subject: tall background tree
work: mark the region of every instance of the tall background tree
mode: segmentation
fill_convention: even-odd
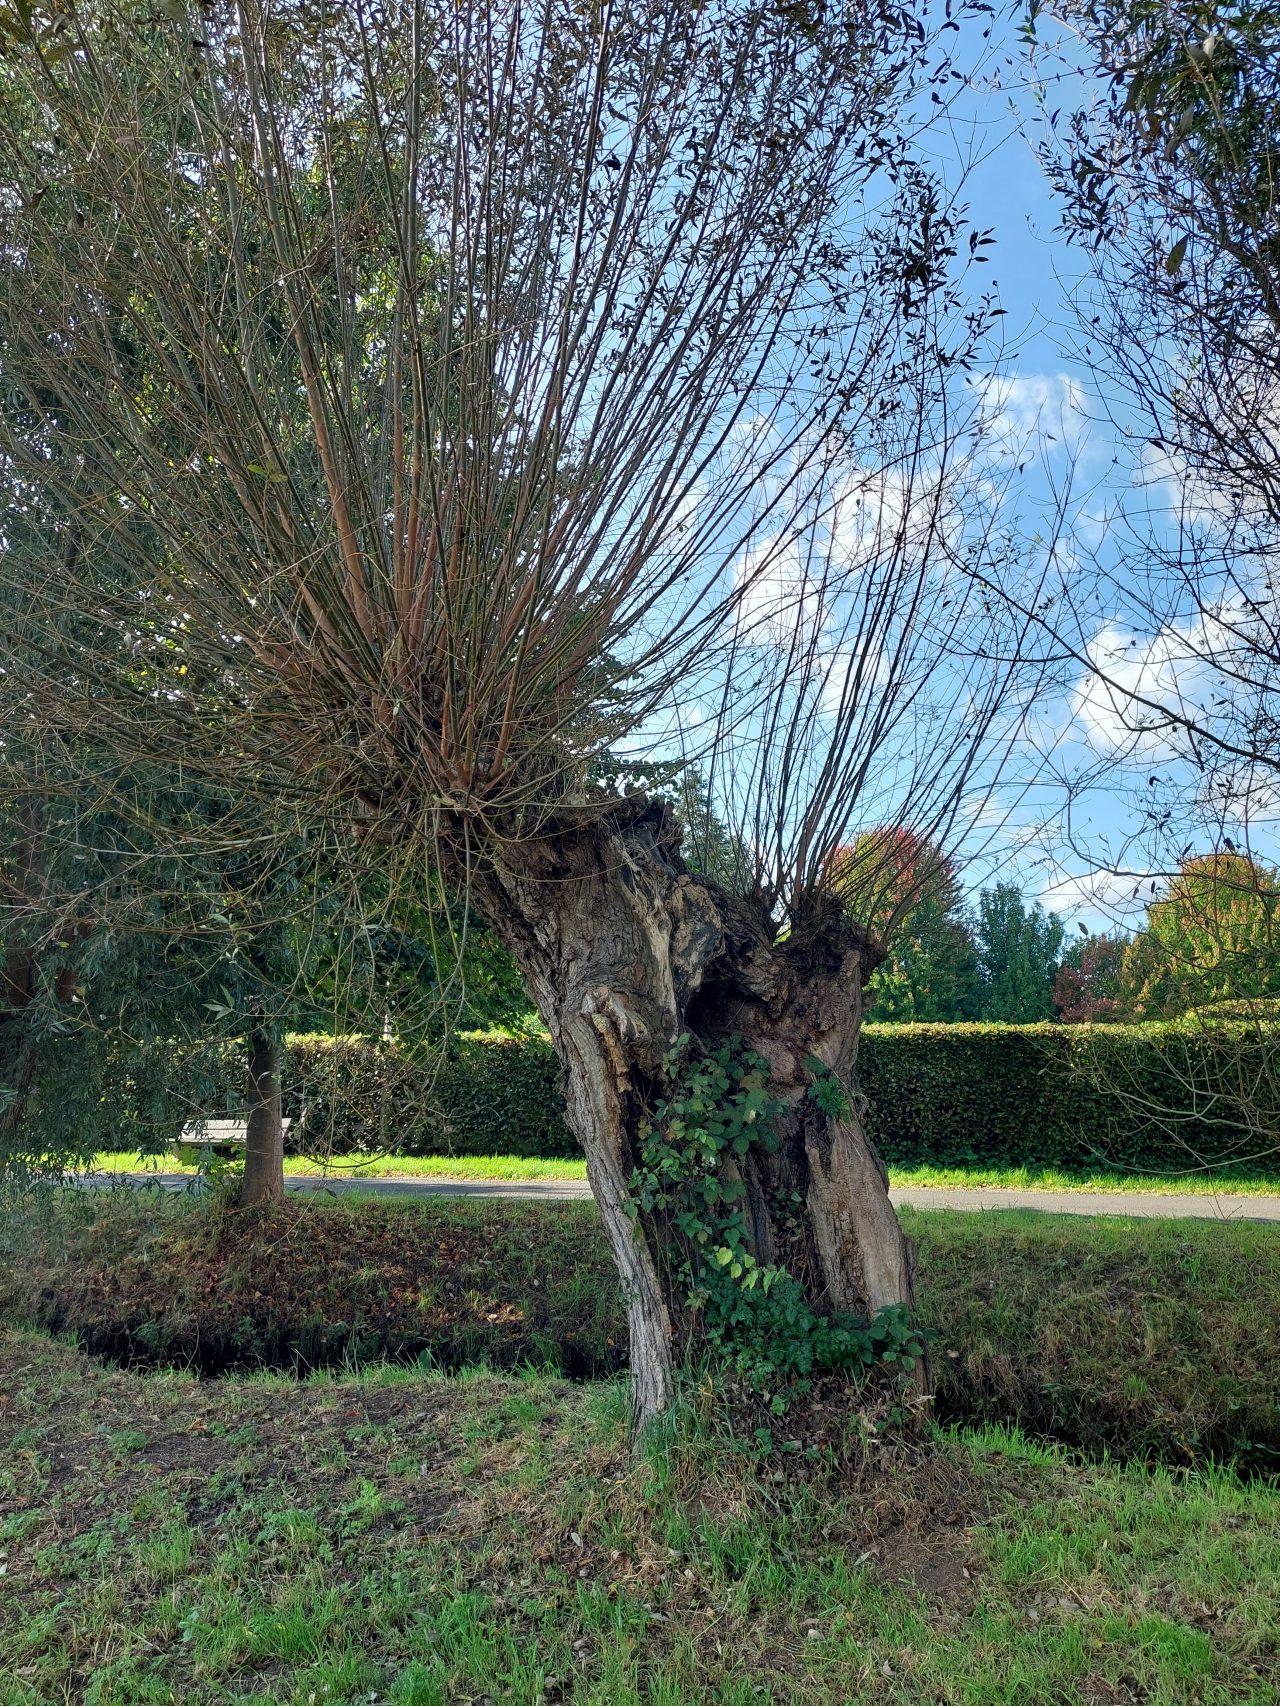
[[[340,1012],[368,1014],[381,993],[364,932],[353,933],[318,839],[299,832],[283,843],[269,821],[254,826],[216,795],[145,770],[93,780],[70,761],[55,769],[48,746],[24,758],[10,728],[5,797],[0,802],[0,913],[6,945],[6,1004],[0,1027],[0,1162],[28,1170],[84,1164],[102,1149],[134,1148],[156,1154],[206,1115],[242,1113],[247,1126],[242,1197],[246,1205],[280,1194],[283,1188],[281,1065],[283,1032],[331,1020],[335,980],[344,982]]]
[[[1121,937],[1101,933],[1072,942],[1062,955],[1054,981],[1052,999],[1059,1019],[1064,1023],[1089,1023],[1125,1016],[1123,992],[1124,963],[1129,944]]]
[[[908,9],[806,11],[725,0],[640,4],[222,5],[168,11],[72,4],[7,8],[0,117],[0,365],[14,396],[1,447],[16,488],[38,489],[53,526],[46,558],[6,564],[22,646],[3,687],[13,714],[125,758],[168,764],[244,800],[269,798],[431,868],[500,935],[563,1062],[566,1100],[627,1296],[636,1421],[670,1401],[678,1344],[708,1335],[775,1373],[862,1367],[911,1301],[911,1259],[849,1081],[875,945],[827,886],[831,851],[872,822],[942,840],[988,790],[1019,724],[1024,623],[974,585],[973,564],[992,565],[991,495],[965,421],[961,375],[984,351],[990,303],[959,282],[979,248],[914,144],[949,72],[944,45]],[[693,730],[715,809],[751,858],[732,889],[685,863],[671,806],[608,780],[607,761],[688,750]]]
[[[1137,1017],[1174,1017],[1194,1011],[1248,1013],[1255,1002],[1274,1006],[1280,998],[1280,874],[1242,855],[1220,853],[1187,858],[1161,897],[1148,906],[1145,925],[1127,949],[1121,977],[1122,1000]]]
[[[963,1022],[979,1016],[978,955],[953,860],[936,845],[908,830],[886,828],[864,832],[849,848],[839,848],[833,857],[830,879],[856,917],[865,917],[886,949],[886,958],[871,975],[867,989],[869,1011],[878,1022]]]
[[[1016,884],[999,883],[992,889],[981,893],[977,907],[976,928],[981,1017],[987,1020],[1011,1023],[1033,1023],[1053,1018],[1053,990],[1064,933],[1061,921],[1036,903],[1028,908]]]

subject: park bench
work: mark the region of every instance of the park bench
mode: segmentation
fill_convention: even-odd
[[[215,1150],[230,1149],[243,1146],[246,1140],[247,1121],[243,1118],[220,1118],[199,1122],[189,1122],[183,1129],[174,1146],[179,1153],[193,1149],[210,1148]],[[287,1117],[281,1121],[283,1130],[287,1138],[292,1121]]]

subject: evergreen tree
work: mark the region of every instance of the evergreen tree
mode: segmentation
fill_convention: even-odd
[[[980,1000],[979,1016],[982,1020],[1012,1023],[1033,1023],[1053,1018],[1053,990],[1064,933],[1061,921],[1037,904],[1028,909],[1016,885],[1001,883],[980,895],[976,931],[978,949]]]
[[[682,854],[686,865],[692,871],[711,878],[732,893],[740,892],[744,885],[749,886],[753,867],[750,851],[741,838],[730,829],[714,809],[705,779],[697,769],[690,767],[682,770],[666,793],[683,828]]]
[[[351,864],[338,861],[325,827],[274,823],[260,811],[168,774],[135,776],[136,811],[117,777],[106,806],[83,753],[74,768],[54,769],[46,753],[22,756],[18,730],[8,728],[0,768],[0,931],[4,947],[0,1015],[0,1165],[71,1166],[111,1148],[159,1153],[191,1122],[219,1113],[247,1116],[245,1201],[260,1200],[284,1189],[281,1078],[284,1035],[291,1030],[395,1032],[411,1045],[439,1046],[449,1026],[510,1023],[527,1012],[527,999],[509,956],[491,933],[427,879],[389,884],[385,869],[373,869],[354,888]]]

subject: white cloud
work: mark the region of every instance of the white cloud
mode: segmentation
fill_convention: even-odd
[[[1074,452],[1079,449],[1087,426],[1084,393],[1078,381],[1068,374],[1014,374],[986,375],[969,381],[979,400],[980,431],[988,449],[1011,459],[1021,459],[1034,450],[1056,447]]]
[[[873,655],[846,644],[837,644],[825,649],[816,660],[813,673],[819,684],[819,711],[825,718],[852,717],[856,708],[865,707],[869,693],[882,692],[889,683],[889,667],[881,647],[877,646]]]
[[[802,561],[798,542],[768,539],[759,541],[738,559],[734,574],[740,635],[753,642],[787,649],[793,644],[806,648],[823,628],[826,617],[823,584]]]
[[[943,541],[953,543],[963,537],[965,520],[962,504],[960,470],[951,470],[945,478],[938,470],[917,470],[913,476],[896,469],[872,471],[854,467],[837,486],[827,521],[832,566],[846,576],[891,558],[917,563],[938,550]]]
[[[1083,921],[1095,930],[1118,926],[1131,928],[1144,912],[1147,902],[1155,897],[1151,892],[1152,875],[1142,872],[1120,873],[1104,871],[1092,871],[1081,873],[1058,873],[1047,881],[1040,895],[1041,904],[1049,911],[1059,914],[1068,925]]]
[[[1228,519],[1239,507],[1239,502],[1198,474],[1181,455],[1148,443],[1144,448],[1136,479],[1138,484],[1157,498],[1159,508],[1171,520],[1191,528],[1210,528],[1216,521]]]
[[[1202,717],[1215,674],[1207,659],[1212,641],[1211,624],[1202,620],[1182,627],[1171,625],[1148,637],[1132,635],[1111,624],[1101,629],[1089,647],[1090,671],[1079,681],[1074,694],[1074,715],[1088,741],[1103,754],[1160,757],[1181,749],[1181,719]]]
[[[671,512],[664,531],[663,543],[678,545],[684,536],[696,528],[701,506],[706,496],[706,481],[700,478],[695,478],[673,498]]]

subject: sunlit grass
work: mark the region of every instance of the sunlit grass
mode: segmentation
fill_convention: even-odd
[[[1228,1195],[1280,1196],[1280,1171],[1272,1176],[1240,1177],[1210,1170],[1179,1174],[1152,1174],[1098,1171],[1067,1172],[1053,1169],[919,1166],[910,1168],[890,1167],[890,1186],[947,1189],[980,1189],[1115,1194],[1190,1195],[1205,1196]]]
[[[1051,1169],[978,1167],[956,1168],[920,1166],[890,1168],[890,1186],[938,1189],[980,1189],[1111,1194],[1280,1196],[1280,1175],[1242,1178],[1213,1171],[1171,1175],[1094,1171],[1074,1173]],[[435,1178],[513,1181],[517,1180],[586,1180],[585,1163],[579,1160],[530,1158],[497,1154],[482,1156],[336,1156],[326,1163],[303,1157],[288,1157],[284,1166],[288,1175],[345,1178]],[[171,1152],[158,1157],[131,1152],[100,1154],[93,1162],[95,1170],[114,1174],[152,1170],[193,1174],[198,1166],[189,1149],[183,1159]]]
[[[429,1177],[486,1180],[586,1180],[585,1162],[574,1160],[531,1158],[497,1154],[466,1157],[336,1156],[325,1162],[298,1156],[286,1157],[285,1171],[288,1176],[347,1178],[406,1178]],[[189,1145],[186,1154],[169,1152],[159,1155],[144,1155],[137,1152],[104,1153],[94,1157],[93,1170],[114,1174],[154,1171],[195,1175],[199,1163],[191,1157]],[[226,1157],[235,1160],[235,1150],[229,1150]]]
[[[1186,1474],[1083,1463],[1005,1428],[939,1437],[928,1451],[886,1458],[854,1479],[776,1478],[704,1404],[639,1460],[625,1452],[621,1381],[574,1386],[541,1376],[423,1375],[203,1381],[111,1370],[37,1334],[0,1334],[0,1491],[0,1706],[82,1700],[95,1706],[149,1706],[172,1700],[434,1706],[466,1700],[578,1706],[1030,1706],[1139,1700],[1150,1706],[1274,1706],[1280,1698],[1280,1490],[1215,1471]]]

